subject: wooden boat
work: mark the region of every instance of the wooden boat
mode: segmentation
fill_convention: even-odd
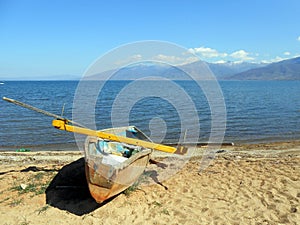
[[[93,136],[89,136],[86,140],[85,147],[85,162],[86,160],[85,168],[87,181],[91,195],[99,203],[100,203],[118,194],[134,184],[142,173],[143,173],[149,161],[152,149],[141,147],[142,146],[130,145],[119,142],[114,142]],[[130,137],[134,135],[137,136],[147,138],[142,132],[135,127],[132,126],[128,127],[114,128],[101,131],[111,133],[115,133],[119,136]]]
[[[97,131],[70,125],[68,125],[66,121],[60,120],[53,120],[52,124],[55,128],[67,131],[89,135],[86,140],[84,151],[85,151],[85,166],[86,176],[90,192],[93,198],[99,203],[100,203],[122,192],[136,182],[139,177],[144,171],[148,163],[153,150],[158,150],[171,153],[181,154],[185,154],[187,149],[182,146],[176,148],[155,143],[154,143],[141,131],[137,128],[133,126],[125,127],[113,128]]]
[[[84,151],[85,153],[85,167],[86,177],[90,192],[93,198],[99,203],[100,203],[120,193],[132,185],[144,171],[150,159],[150,156],[153,150],[157,150],[177,154],[184,154],[187,152],[187,148],[183,146],[173,147],[160,144],[154,143],[141,131],[134,126],[111,128],[98,131],[89,129],[75,122],[62,117],[13,99],[3,97],[3,100],[55,118],[52,122],[52,126],[58,129],[81,134],[87,135]]]

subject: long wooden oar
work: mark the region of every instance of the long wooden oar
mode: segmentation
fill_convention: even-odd
[[[187,152],[187,148],[183,146],[178,146],[178,148],[150,142],[132,138],[129,138],[108,133],[94,130],[86,128],[82,125],[74,121],[67,119],[55,114],[46,111],[32,106],[22,102],[9,98],[3,97],[3,101],[4,100],[9,102],[26,108],[43,114],[54,118],[57,120],[53,120],[52,124],[55,128],[71,132],[78,133],[91,136],[96,136],[105,139],[126,143],[153,149],[165,152],[177,154],[184,154]],[[73,124],[78,126],[69,125],[69,123]]]
[[[3,100],[28,109],[32,110],[45,115],[58,119],[68,121],[66,122],[71,123],[78,126],[83,127],[85,127],[84,126],[74,121],[67,119],[63,117],[49,112],[35,107],[25,103],[21,102],[20,101],[5,97],[3,97]]]

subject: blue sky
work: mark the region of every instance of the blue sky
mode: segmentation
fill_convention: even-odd
[[[51,77],[73,75],[80,76],[94,60],[112,49],[124,44],[144,40],[159,40],[171,42],[182,46],[199,55],[201,59],[211,62],[233,61],[270,62],[300,56],[300,0],[259,0],[245,1],[239,0],[225,1],[219,0],[199,1],[159,1],[155,0],[147,1],[105,1],[33,0],[0,0],[0,80],[11,78],[22,79],[33,78],[40,79]]]

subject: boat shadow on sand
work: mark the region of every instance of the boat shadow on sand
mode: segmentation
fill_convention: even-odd
[[[54,178],[51,182],[46,190],[46,203],[61,210],[65,210],[73,214],[80,216],[91,212],[112,200],[112,198],[100,204],[95,201],[90,194],[88,186],[85,175],[85,163],[84,158],[80,158],[80,159],[69,164],[63,167]]]
[[[107,200],[100,204],[96,202],[90,193],[86,179],[85,170],[85,161],[83,157],[71,163],[66,165],[60,169],[57,175],[53,179],[49,185],[46,190],[46,203],[61,210],[65,210],[73,214],[80,216],[91,212],[113,200],[117,195]],[[155,170],[150,170],[144,173],[151,179],[156,183],[162,186],[167,190],[168,188],[158,181],[157,177],[158,175]],[[166,165],[153,160],[149,160],[151,164],[155,164],[159,167],[165,168]]]

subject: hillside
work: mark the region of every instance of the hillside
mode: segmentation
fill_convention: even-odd
[[[101,77],[105,77],[105,74],[110,73],[114,73],[113,80],[131,80],[138,79],[143,77],[152,76],[156,76],[174,80],[182,80],[191,79],[183,71],[195,73],[199,74],[201,76],[206,69],[209,68],[217,79],[226,79],[236,74],[247,70],[264,66],[264,64],[250,63],[245,62],[239,63],[228,62],[222,63],[208,63],[201,61],[197,61],[195,62],[175,67],[169,66],[164,64],[154,63],[143,63],[122,68],[116,71],[108,71],[92,76],[91,79],[101,79]]]
[[[258,68],[262,67],[267,65],[268,64],[259,63],[239,62],[240,63],[232,62],[228,62],[224,63],[217,63],[219,64],[213,63],[208,63],[209,66],[211,70],[218,79],[225,79],[238,73],[240,73],[251,69]]]
[[[230,62],[220,63],[207,63],[199,61],[175,67],[169,66],[164,64],[150,63],[143,63],[122,68],[114,73],[113,80],[132,80],[150,76],[163,77],[167,79],[178,80],[185,80],[190,78],[182,70],[197,73],[201,76],[208,66],[218,80],[300,80],[300,57],[290,59],[270,64],[254,63],[249,63],[245,62],[239,63]],[[101,79],[105,73],[111,73],[114,71],[106,71],[106,72],[89,77],[92,79]]]
[[[300,80],[300,57],[296,57],[298,58],[294,58],[286,60],[285,60],[275,63],[270,64],[264,67],[251,69],[240,73],[238,73],[232,76],[228,77],[228,79],[235,80]]]

